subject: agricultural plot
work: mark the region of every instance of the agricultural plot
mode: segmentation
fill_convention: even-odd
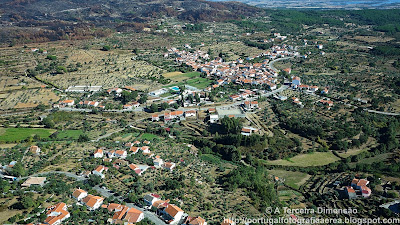
[[[282,170],[270,170],[268,171],[271,175],[276,176],[281,180],[283,180],[284,183],[289,186],[296,189],[299,189],[301,185],[302,185],[311,177],[310,175],[306,173],[290,171]]]
[[[55,130],[49,129],[43,129],[23,128],[0,128],[0,141],[7,142],[11,142],[20,141],[25,139],[29,137],[34,137],[32,136],[38,135],[42,138],[46,138],[50,136],[51,134],[55,132]]]
[[[16,47],[0,48],[0,73],[1,75],[0,80],[8,77],[12,79],[16,77],[25,75],[25,70],[35,65],[35,53],[32,53],[29,48]],[[0,91],[2,86],[0,81]]]
[[[74,140],[78,139],[81,134],[83,134],[83,131],[81,130],[62,130],[64,131],[59,131],[57,134],[57,139],[76,139]]]
[[[120,50],[103,51],[99,50],[90,50],[74,49],[67,53],[62,51],[58,54],[65,54],[67,59],[65,63],[67,65],[74,65],[77,63],[81,63],[82,67],[75,72],[70,72],[63,74],[43,74],[39,76],[42,79],[52,83],[61,88],[64,89],[72,85],[98,85],[106,88],[126,86],[131,86],[140,90],[144,90],[157,84],[149,79],[152,77],[158,77],[162,74],[162,70],[144,61],[138,61],[133,59],[134,54],[130,51]]]
[[[305,167],[312,166],[321,166],[326,165],[339,160],[339,158],[335,156],[332,152],[314,152],[316,153],[305,154],[301,154],[289,159],[283,159],[271,161],[263,161],[268,165],[272,165],[291,166]]]
[[[177,86],[184,85],[189,85],[195,87],[199,89],[203,89],[209,86],[212,82],[212,80],[206,78],[200,77],[200,73],[198,72],[181,73],[179,72],[170,72],[172,73],[168,73],[164,74],[164,77],[172,80],[172,83],[166,86],[167,87]]]
[[[17,109],[26,108],[31,108],[35,107],[40,104],[49,105],[59,100],[59,97],[50,89],[45,89],[39,88],[41,89],[24,89],[13,91],[9,93],[7,98],[0,102],[0,109],[9,109],[13,108]]]
[[[142,140],[148,140],[150,141],[154,139],[158,139],[159,137],[156,135],[148,133],[145,133],[141,135],[139,139]]]
[[[201,50],[207,52],[211,49],[211,52],[217,56],[221,53],[225,54],[224,60],[228,61],[232,61],[236,60],[240,58],[244,59],[244,57],[253,57],[259,55],[265,51],[254,47],[250,47],[241,42],[229,41],[227,42],[219,43],[214,45],[202,47]]]

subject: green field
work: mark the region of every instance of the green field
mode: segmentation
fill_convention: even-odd
[[[203,89],[209,86],[213,82],[209,79],[200,77],[201,72],[191,72],[187,73],[177,74],[172,77],[169,78],[174,81],[176,81],[175,82],[164,87],[169,87],[185,85],[185,84],[201,89]]]
[[[122,134],[122,138],[123,138],[132,137],[130,136],[136,137],[140,135],[140,133],[127,133],[123,135]]]
[[[83,134],[83,131],[79,130],[65,130],[63,131],[59,131],[57,135],[57,139],[78,139],[81,134]]]
[[[294,166],[302,167],[315,166],[321,166],[326,165],[339,160],[339,158],[335,156],[332,152],[314,152],[316,153],[304,154],[298,155],[294,157],[289,159],[285,159],[270,161],[262,160],[265,164],[270,165]]]
[[[284,180],[284,183],[289,186],[293,188],[297,189],[302,185],[311,177],[310,175],[306,173],[289,171],[283,170],[268,170],[269,174],[273,175],[275,178],[275,176],[279,177],[280,180]]]
[[[210,154],[203,154],[199,157],[203,160],[207,162],[208,162],[219,165],[221,163],[221,159],[214,155]]]
[[[365,158],[356,162],[349,163],[349,165],[351,168],[355,168],[358,163],[363,164],[371,164],[377,162],[384,162],[390,159],[392,153],[382,153],[384,154],[380,154],[373,157],[367,158]]]
[[[23,140],[29,137],[34,137],[32,136],[38,135],[42,138],[46,138],[50,136],[51,134],[55,132],[56,131],[52,129],[30,128],[0,128],[0,141],[9,142],[14,142]]]
[[[142,140],[148,140],[150,141],[154,139],[158,139],[159,137],[156,135],[148,133],[145,133],[141,135],[140,138]]]
[[[188,85],[201,89],[203,89],[207,87],[212,83],[209,79],[200,77],[196,77],[196,78],[189,79],[187,82]]]

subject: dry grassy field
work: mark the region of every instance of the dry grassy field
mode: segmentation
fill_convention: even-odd
[[[134,54],[127,50],[119,50],[103,51],[95,49],[88,50],[78,49],[66,50],[58,54],[64,53],[66,58],[66,65],[75,64],[79,62],[82,64],[82,68],[75,72],[70,72],[63,74],[54,75],[50,74],[43,74],[38,77],[44,80],[49,81],[54,84],[63,89],[65,89],[73,85],[100,85],[106,88],[126,86],[127,85],[142,90],[150,88],[155,85],[155,82],[149,80],[150,77],[157,77],[164,71],[144,61],[139,61],[133,60]]]
[[[232,61],[240,58],[244,59],[243,56],[252,56],[252,57],[260,54],[264,52],[265,51],[254,47],[250,47],[246,45],[241,42],[229,41],[230,42],[225,42],[216,44],[209,46],[205,46],[201,48],[201,50],[207,52],[210,48],[213,53],[217,55],[222,52],[227,54],[227,57],[224,57],[224,60],[228,61]]]
[[[268,165],[273,165],[292,166],[306,167],[311,166],[319,166],[326,165],[336,161],[340,159],[331,153],[333,152],[314,152],[316,153],[308,154],[301,154],[287,160],[283,159],[271,161],[266,161],[264,162]]]

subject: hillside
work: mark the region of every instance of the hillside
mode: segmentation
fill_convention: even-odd
[[[106,36],[110,33],[109,28],[119,31],[140,31],[145,27],[151,27],[154,20],[163,18],[170,17],[189,22],[219,21],[223,21],[240,18],[242,16],[253,16],[264,11],[257,8],[237,2],[226,2],[222,3],[199,0],[180,1],[174,0],[158,0],[154,1],[136,0],[89,0],[85,1],[73,0],[19,0],[15,1],[8,0],[0,2],[0,8],[1,16],[0,21],[2,28],[0,31],[0,42],[4,44],[51,41],[68,38],[80,39]],[[92,28],[101,28],[95,30]]]

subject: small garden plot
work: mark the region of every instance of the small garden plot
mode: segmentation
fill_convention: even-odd
[[[303,185],[311,176],[305,173],[300,172],[296,172],[283,170],[269,170],[268,172],[275,177],[278,177],[279,179],[280,180],[288,186],[297,189],[299,189],[301,185]]]
[[[55,130],[51,129],[42,129],[22,128],[0,128],[0,141],[9,142],[14,142],[23,140],[29,137],[33,137],[33,136],[37,135],[41,138],[46,138],[50,136],[51,134],[55,132]]]
[[[283,159],[271,161],[263,161],[268,165],[272,165],[291,166],[305,167],[312,166],[321,166],[326,165],[339,160],[339,158],[335,156],[332,152],[314,152],[316,153],[302,154],[301,154],[289,159]]]

